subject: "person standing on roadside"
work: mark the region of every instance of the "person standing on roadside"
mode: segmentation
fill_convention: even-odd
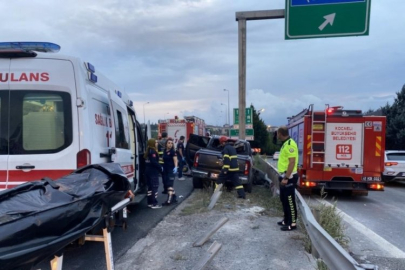
[[[162,132],[161,137],[159,140],[158,145],[159,163],[162,167],[164,162],[163,159],[163,155],[168,135],[167,132]],[[167,194],[167,189],[166,180],[164,177],[164,173],[162,173],[162,178],[163,190],[162,194]]]
[[[173,139],[169,138],[166,141],[166,143],[163,155],[163,162],[164,160],[163,169],[163,173],[164,177],[166,180],[167,194],[168,194],[167,200],[162,204],[165,205],[170,205],[177,202],[177,197],[175,193],[174,186],[173,188],[175,176],[177,172],[178,162],[176,153],[174,149],[174,144]]]
[[[163,172],[163,167],[159,163],[159,159],[157,151],[157,147],[158,143],[155,139],[149,139],[147,144],[147,148],[144,155],[145,161],[145,173],[147,184],[148,189],[147,193],[147,197],[148,207],[155,209],[161,208],[161,205],[159,205],[157,200],[159,184],[159,174]]]
[[[234,186],[238,194],[238,198],[245,199],[245,192],[242,184],[239,178],[239,172],[238,159],[236,150],[233,146],[228,143],[228,137],[222,135],[219,140],[220,144],[223,148],[222,152],[223,158],[223,166],[217,181],[218,184],[224,183],[226,180],[230,180]]]
[[[280,230],[289,231],[296,229],[297,211],[295,196],[295,190],[297,185],[298,177],[297,169],[298,163],[298,148],[296,143],[289,135],[287,126],[281,126],[277,131],[277,138],[282,141],[278,163],[278,167],[280,186],[280,199],[282,203],[284,215],[284,219],[276,224],[282,226]]]
[[[179,140],[176,147],[179,166],[178,171],[178,180],[182,181],[186,179],[183,177],[183,166],[185,165],[184,148],[184,141],[185,137],[184,136],[180,136]]]

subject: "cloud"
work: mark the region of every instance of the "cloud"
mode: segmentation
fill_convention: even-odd
[[[228,122],[228,111],[232,122],[233,108],[238,107],[238,35],[234,12],[241,11],[278,9],[285,9],[285,1],[197,0],[99,0],[67,1],[35,0],[15,0],[0,3],[0,8],[7,11],[2,14],[3,21],[8,23],[0,25],[1,39],[5,41],[50,41],[61,45],[61,54],[74,55],[92,63],[109,78],[126,91],[133,98],[137,113],[142,118],[144,107],[147,118],[155,122],[164,117],[179,115],[193,115],[205,119],[207,123],[221,125]],[[400,0],[385,1],[371,1],[370,36],[339,38],[327,38],[284,41],[284,20],[247,21],[247,41],[246,104],[267,109],[260,115],[266,124],[278,125],[286,123],[286,117],[296,114],[313,103],[316,109],[322,109],[327,104],[362,110],[375,109],[393,101],[396,92],[401,90],[403,83],[403,65],[405,58],[403,27],[405,18],[402,13],[405,3]],[[228,93],[222,89],[229,89],[230,105],[228,110]]]

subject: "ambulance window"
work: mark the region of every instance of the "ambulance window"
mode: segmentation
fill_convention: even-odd
[[[128,130],[129,132],[128,125],[124,125],[124,121],[123,114],[122,115],[121,111],[117,110],[116,113],[116,123],[117,123],[115,128],[116,132],[116,147],[119,148],[129,149],[129,137]]]
[[[10,107],[10,154],[54,153],[62,150],[70,145],[72,141],[71,99],[69,94],[65,93],[45,91],[12,91],[10,103],[14,105]]]

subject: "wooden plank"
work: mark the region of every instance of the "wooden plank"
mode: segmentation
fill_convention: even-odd
[[[199,247],[203,246],[206,241],[221,227],[230,219],[226,217],[225,217],[215,224],[215,225],[212,229],[197,241],[192,245],[195,247]]]
[[[220,196],[221,196],[222,192],[221,190],[223,185],[224,184],[219,184],[215,189],[213,195],[211,196],[210,203],[208,207],[208,210],[212,210]]]
[[[210,261],[214,258],[221,248],[223,246],[215,241],[214,242],[207,251],[197,264],[191,269],[194,270],[201,270],[205,268]]]

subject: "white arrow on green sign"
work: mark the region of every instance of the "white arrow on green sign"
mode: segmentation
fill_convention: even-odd
[[[245,124],[247,125],[249,124],[253,124],[252,110],[249,106],[249,108],[245,108]],[[235,125],[239,125],[239,110],[238,108],[234,108],[234,123]]]
[[[369,24],[371,0],[286,0],[285,39],[299,39],[308,38],[331,37],[348,36],[369,35]]]

